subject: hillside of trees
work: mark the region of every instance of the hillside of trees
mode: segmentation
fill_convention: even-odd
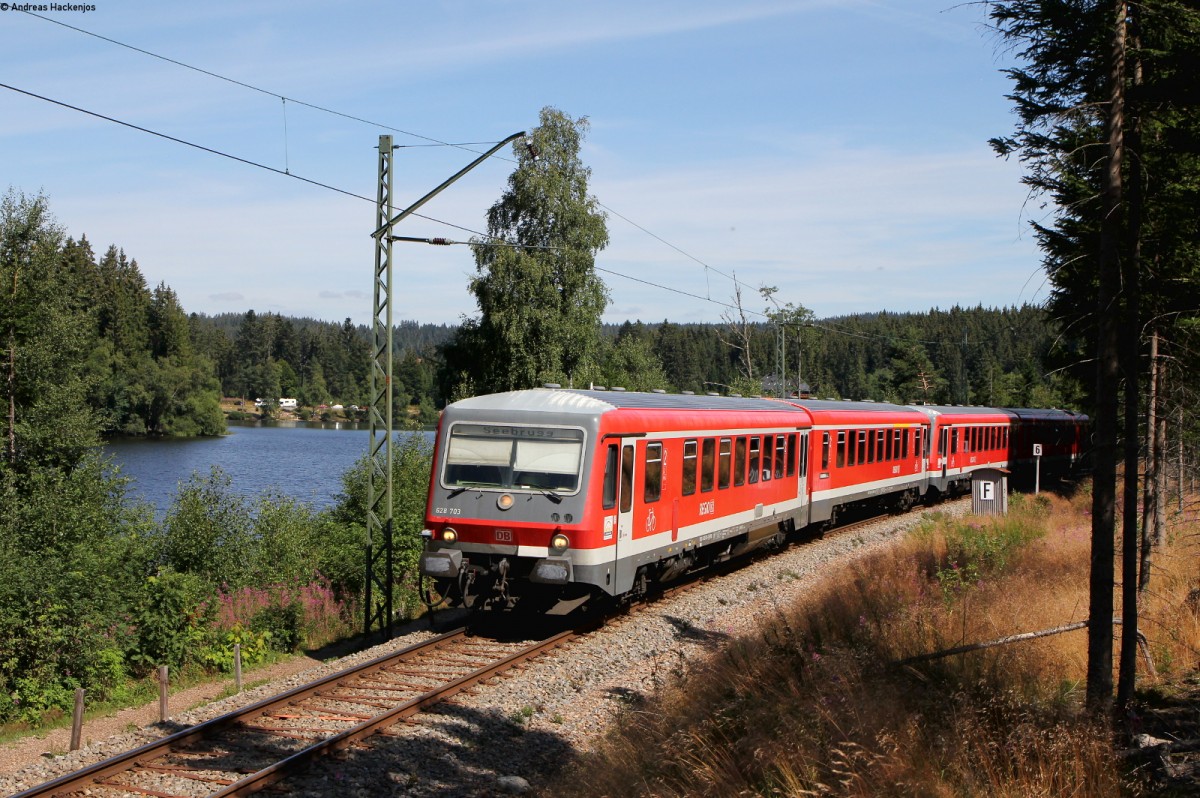
[[[743,340],[750,352],[749,370],[740,351],[728,346],[728,328],[720,324],[629,323],[604,328],[615,349],[623,339],[641,340],[666,381],[657,386],[676,391],[795,394],[800,386],[814,397],[919,403],[1057,407],[1078,405],[1078,387],[1068,378],[1053,371],[1073,354],[1056,341],[1054,324],[1042,309],[1028,305],[1018,308],[956,308],[919,313],[876,313],[812,321],[798,329],[787,329],[781,342],[778,327],[767,323],[749,325]]]
[[[1054,372],[1057,365],[1078,354],[1055,346],[1055,329],[1043,309],[1028,305],[1018,308],[956,308],[918,313],[878,313],[818,320],[779,341],[779,329],[768,323],[748,325],[751,377],[747,377],[740,352],[728,346],[725,325],[628,322],[600,325],[601,368],[588,381],[571,381],[576,388],[597,385],[693,392],[796,393],[800,381],[812,396],[886,401],[1005,406],[1075,406],[1080,392],[1071,380]],[[250,312],[240,315],[190,316],[193,349],[212,365],[224,396],[259,398],[296,397],[304,407],[328,403],[366,404],[370,332],[365,326]],[[397,411],[405,405],[420,406],[427,421],[453,396],[455,373],[447,361],[458,327],[406,322],[395,328],[395,372]]]

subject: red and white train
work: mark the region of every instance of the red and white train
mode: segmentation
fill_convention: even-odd
[[[562,612],[596,597],[630,598],[687,572],[762,546],[781,543],[791,532],[825,529],[845,510],[873,503],[900,510],[922,499],[966,491],[974,470],[991,467],[1031,474],[1035,461],[1043,474],[1071,469],[1085,453],[1088,417],[1067,411],[938,406],[906,406],[869,402],[794,400],[551,388],[480,396],[448,405],[439,422],[419,572],[450,605],[486,609],[521,608]]]

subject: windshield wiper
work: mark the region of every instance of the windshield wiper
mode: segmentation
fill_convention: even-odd
[[[517,485],[516,487],[520,489],[528,490],[537,492],[549,499],[554,503],[558,504],[562,502],[562,497],[558,495],[553,490],[531,485]]]

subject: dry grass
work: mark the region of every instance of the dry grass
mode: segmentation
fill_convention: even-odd
[[[829,577],[803,602],[709,660],[682,685],[664,691],[652,704],[626,714],[602,747],[575,763],[545,795],[629,796],[839,795],[856,796],[1107,796],[1137,792],[1115,765],[1109,732],[1091,723],[1081,709],[1086,670],[1085,630],[904,666],[892,664],[909,656],[1086,619],[1088,610],[1089,498],[1083,494],[1074,502],[1045,494],[1036,498],[1016,497],[1007,519],[935,520],[885,553],[862,560]],[[1196,669],[1198,647],[1196,518],[1175,518],[1169,549],[1158,556],[1152,589],[1143,607],[1143,624],[1161,677]]]
[[[1193,500],[1184,505],[1183,512],[1171,511],[1167,512],[1167,546],[1154,554],[1150,585],[1141,597],[1139,627],[1148,639],[1150,651],[1160,681],[1167,682],[1195,672],[1200,664],[1200,503]]]

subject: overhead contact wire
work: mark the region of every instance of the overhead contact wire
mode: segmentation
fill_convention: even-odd
[[[14,91],[172,141],[302,181],[329,190],[374,203],[373,199],[291,173],[287,166],[286,105],[288,101],[322,112],[360,123],[382,128],[430,142],[426,145],[400,145],[405,146],[448,146],[479,154],[469,146],[491,142],[450,143],[435,138],[293,98],[199,67],[29,11],[24,11],[30,16],[191,71],[279,99],[284,103],[285,169],[281,170],[112,118],[4,84],[0,85]],[[712,266],[598,200],[600,207],[705,269],[706,282],[710,270],[750,290],[758,289]],[[738,309],[738,306],[654,283],[607,269],[600,269],[610,274],[727,308]],[[858,338],[909,341],[913,340],[839,330],[833,326],[811,323],[807,326]],[[505,239],[414,212],[417,217],[482,237],[501,241]],[[942,345],[942,342],[917,340],[912,342]],[[754,311],[745,311],[766,319],[766,314]],[[512,159],[499,156],[503,160],[512,163]]]
[[[376,200],[344,189],[222,151],[218,150],[83,108],[0,82],[0,87],[62,107],[173,142],[293,179],[347,196],[375,204]],[[495,236],[414,212],[414,216],[468,233],[486,238],[502,240]]]
[[[428,145],[407,145],[412,146],[441,146],[454,147],[478,154],[475,150],[470,149],[470,144],[483,144],[482,142],[462,143],[451,143],[389,125],[293,98],[168,57],[58,20],[27,11],[29,15],[37,18],[162,61],[269,96],[279,98],[285,103],[289,101],[319,111],[372,126],[383,128],[432,143]],[[724,273],[613,209],[597,200],[598,204],[607,211],[685,257],[733,282],[751,290],[758,290],[757,287],[741,282],[734,276]],[[512,163],[512,159],[499,156],[503,160]]]

